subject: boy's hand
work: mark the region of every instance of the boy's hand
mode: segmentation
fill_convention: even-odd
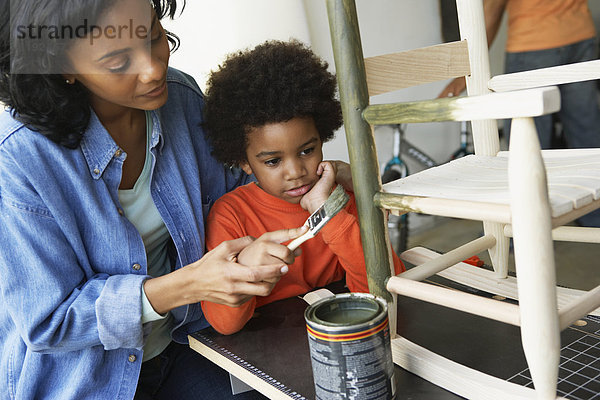
[[[317,183],[312,187],[310,191],[303,196],[300,202],[301,207],[306,210],[311,214],[324,204],[334,188],[337,170],[335,164],[328,161],[320,163],[317,170],[317,175],[321,176]]]

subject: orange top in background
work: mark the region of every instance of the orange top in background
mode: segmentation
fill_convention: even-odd
[[[594,23],[587,5],[588,0],[509,0],[507,4],[507,10],[509,18],[508,36],[506,46],[506,52],[516,52],[541,50],[563,46],[595,37],[596,33]]]

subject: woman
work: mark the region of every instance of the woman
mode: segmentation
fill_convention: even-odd
[[[226,242],[204,255],[204,219],[213,201],[250,178],[240,172],[224,168],[212,158],[201,128],[202,95],[192,78],[169,68],[169,42],[176,47],[177,39],[162,29],[160,18],[176,13],[176,0],[44,0],[2,1],[0,45],[0,99],[8,108],[0,116],[0,294],[0,399],[117,399],[148,398],[223,399],[232,395],[227,374],[187,348],[187,334],[207,326],[198,302],[205,300],[236,306],[255,295],[267,295],[295,257],[282,243],[303,233],[301,229],[268,233],[257,240],[247,238]],[[242,250],[257,260],[251,268],[236,263],[236,257]],[[256,392],[248,392],[235,398],[257,397]]]

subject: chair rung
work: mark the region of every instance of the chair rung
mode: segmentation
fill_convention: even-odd
[[[377,192],[374,197],[374,204],[378,207],[391,210],[392,209],[434,215],[483,221],[491,221],[503,223],[511,223],[511,218],[509,206],[504,204],[497,204],[482,202],[432,198],[411,196],[382,192]]]
[[[430,277],[472,256],[490,248],[496,244],[496,239],[491,235],[487,235],[478,238],[448,252],[424,263],[414,267],[404,272],[400,275],[402,278],[421,281]]]
[[[575,321],[580,318],[587,315],[600,305],[600,286],[597,287],[589,291],[559,310],[559,319],[560,329],[562,330],[566,328]]]
[[[560,226],[552,230],[552,238],[556,241],[561,241],[585,243],[600,243],[600,228],[567,226]],[[504,234],[509,237],[512,237],[512,225],[504,225]]]
[[[395,276],[388,279],[387,288],[390,292],[451,308],[472,314],[506,323],[520,327],[520,313],[517,305],[504,302],[476,295],[445,288],[403,278],[400,276]]]

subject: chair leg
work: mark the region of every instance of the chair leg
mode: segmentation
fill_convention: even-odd
[[[490,235],[494,236],[496,240],[496,244],[488,250],[494,271],[497,277],[503,279],[508,276],[508,260],[510,239],[504,235],[504,225],[499,223],[489,222],[483,222],[484,231],[484,235]]]
[[[369,104],[369,100],[355,0],[327,0],[327,9],[341,103],[358,212],[362,242],[365,257],[369,289],[372,294],[386,299],[390,309],[391,335],[395,336],[395,298],[385,289],[385,280],[391,276],[390,255],[390,246],[384,214],[373,202],[374,195],[381,190],[381,178],[373,179],[379,176],[379,167],[371,127],[362,117],[362,110]]]
[[[547,182],[538,139],[532,118],[515,118],[512,123],[512,131],[510,147],[509,173],[515,258],[517,271],[522,343],[538,398],[543,399],[555,398],[560,354],[560,333],[556,294],[556,279],[551,228],[551,218],[547,192]]]

